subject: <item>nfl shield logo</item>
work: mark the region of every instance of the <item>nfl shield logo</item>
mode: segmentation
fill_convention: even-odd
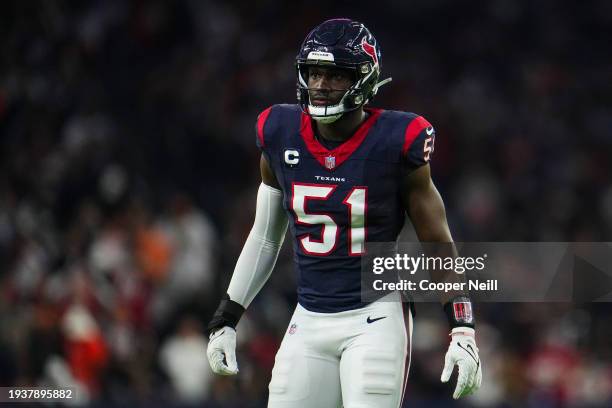
[[[327,169],[331,169],[335,168],[336,162],[336,158],[333,156],[327,156],[329,157],[325,157],[325,166]]]

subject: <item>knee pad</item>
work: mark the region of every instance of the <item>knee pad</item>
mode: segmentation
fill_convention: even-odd
[[[287,354],[283,355],[277,355],[275,359],[275,363],[272,371],[272,375],[270,383],[268,388],[271,394],[282,394],[286,393],[288,388],[289,382],[290,373],[292,368],[292,356]]]
[[[363,356],[363,391],[368,394],[392,394],[397,391],[398,386],[401,382],[400,374],[401,366],[396,354],[374,349],[365,352]]]
[[[283,353],[276,356],[274,367],[272,371],[272,377],[268,387],[271,399],[282,400],[290,401],[302,399],[309,395],[311,386],[310,387],[309,370],[306,358],[294,352],[292,353]]]

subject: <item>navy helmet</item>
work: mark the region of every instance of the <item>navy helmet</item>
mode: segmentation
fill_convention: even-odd
[[[306,37],[296,58],[297,80],[297,95],[299,103],[303,111],[315,119],[324,123],[330,123],[340,118],[344,113],[355,110],[369,102],[376,94],[380,86],[390,81],[391,77],[379,83],[381,68],[381,53],[379,45],[370,31],[361,23],[348,19],[343,18],[327,20],[312,30]],[[330,66],[349,70],[354,72],[355,81],[337,104],[321,106],[311,104],[308,85],[308,67],[313,65]]]

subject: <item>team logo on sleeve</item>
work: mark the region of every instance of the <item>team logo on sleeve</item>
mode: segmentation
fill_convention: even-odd
[[[299,163],[299,157],[300,155],[298,150],[296,149],[286,149],[284,152],[284,160],[285,164],[289,167],[294,167],[298,165]]]
[[[331,170],[331,169],[335,168],[336,164],[336,158],[333,156],[329,156],[325,157],[325,166],[326,168]]]
[[[297,331],[297,325],[298,324],[294,323],[292,324],[291,324],[289,329],[288,332],[291,336],[292,335]]]

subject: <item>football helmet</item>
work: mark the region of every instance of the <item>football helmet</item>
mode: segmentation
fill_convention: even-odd
[[[381,67],[381,51],[376,40],[369,30],[361,23],[344,18],[327,20],[312,30],[306,37],[296,58],[297,84],[297,97],[302,110],[316,120],[325,123],[330,123],[336,121],[345,113],[355,110],[371,101],[381,86],[391,80],[391,78],[379,82]],[[313,65],[328,66],[351,70],[354,74],[355,80],[351,87],[345,92],[338,103],[331,105],[311,105],[308,84],[308,67]]]

